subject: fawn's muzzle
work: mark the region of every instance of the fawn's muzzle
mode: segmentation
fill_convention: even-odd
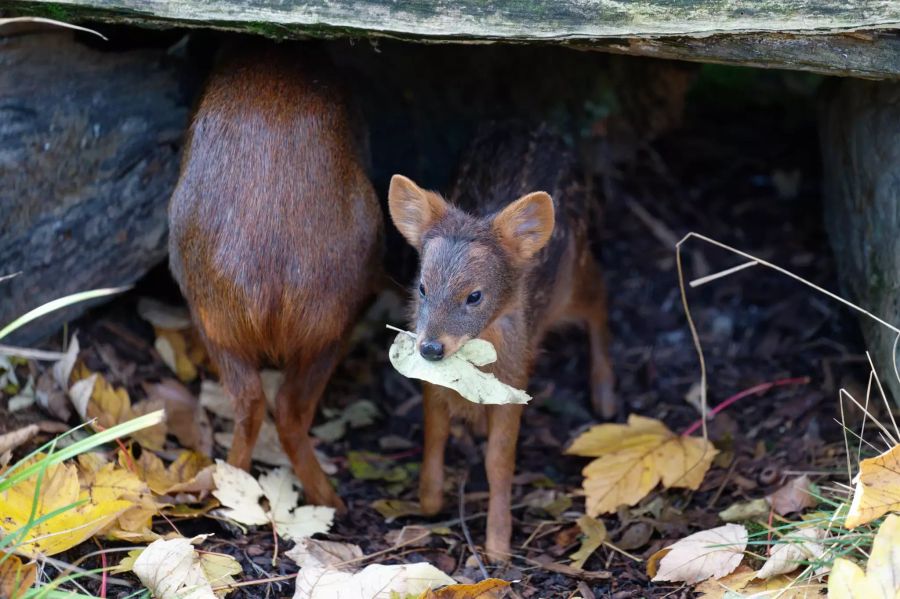
[[[440,341],[424,341],[420,346],[420,353],[424,359],[432,361],[440,361],[444,356],[444,346]]]

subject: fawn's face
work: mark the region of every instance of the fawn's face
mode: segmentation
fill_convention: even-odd
[[[430,360],[439,360],[453,354],[467,341],[478,336],[507,309],[519,286],[521,275],[528,262],[549,240],[555,222],[551,197],[543,192],[531,193],[517,200],[493,217],[476,218],[450,206],[438,195],[420,188],[407,178],[396,175],[392,179],[389,194],[389,209],[394,225],[420,253],[420,273],[416,285],[414,305],[418,348],[422,356]]]

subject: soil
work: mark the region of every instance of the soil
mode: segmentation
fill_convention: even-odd
[[[565,567],[578,545],[577,517],[584,512],[580,471],[588,460],[562,454],[576,434],[599,422],[589,409],[587,382],[587,339],[575,328],[549,335],[528,389],[534,398],[526,413],[521,437],[513,499],[515,557],[505,566],[486,566],[490,575],[510,580],[519,597],[691,597],[689,586],[649,582],[644,561],[658,549],[690,533],[721,524],[716,513],[739,500],[761,497],[804,472],[818,482],[841,471],[843,439],[839,422],[838,387],[859,385],[869,371],[854,315],[804,285],[758,265],[686,292],[706,357],[710,406],[761,383],[808,376],[808,382],[779,386],[738,400],[709,421],[709,436],[722,451],[699,491],[655,490],[637,506],[603,518],[615,550],[603,546],[586,562],[583,574]],[[822,226],[817,147],[810,97],[796,115],[782,104],[748,101],[690,103],[684,126],[638,148],[628,160],[611,165],[600,137],[587,172],[602,213],[595,243],[608,288],[617,390],[630,412],[660,419],[680,433],[699,418],[698,409],[684,399],[701,372],[682,304],[672,240],[694,231],[776,263],[828,289],[838,290],[833,263]],[[386,360],[393,334],[383,324],[403,325],[401,297],[384,298],[357,331],[355,345],[331,382],[322,406],[338,410],[362,398],[375,402],[382,412],[376,424],[351,430],[342,440],[319,445],[338,467],[335,482],[350,511],[338,519],[328,539],[358,543],[367,554],[390,549],[384,535],[405,525],[445,523],[445,534],[432,534],[426,545],[385,552],[378,563],[429,561],[459,579],[481,580],[458,519],[463,514],[475,545],[483,543],[487,488],[480,455],[482,442],[461,427],[454,430],[447,456],[450,482],[445,513],[433,519],[406,516],[388,524],[371,502],[387,498],[415,500],[415,469],[421,449],[421,399],[418,384],[397,374]],[[136,298],[142,295],[181,301],[163,266],[133,292],[75,322],[90,367],[109,373],[112,365],[96,349],[108,345],[120,363],[130,365],[121,381],[136,399],[144,395],[140,383],[169,375],[153,350],[153,329],[136,315]],[[179,522],[182,534],[215,533],[211,547],[240,559],[246,580],[296,572],[291,560],[280,558],[272,568],[273,538],[266,528],[242,533],[214,519]],[[743,263],[744,259],[695,239],[683,245],[686,277],[692,279]],[[413,474],[398,482],[356,480],[347,467],[350,451],[374,451]],[[241,587],[230,598],[291,596],[292,581]],[[4,414],[7,429],[46,414]],[[555,499],[563,509],[554,515],[539,507]],[[134,589],[110,585],[109,596],[125,596]],[[466,480],[461,509],[459,495],[461,480]],[[157,531],[169,530],[166,521],[157,522]],[[98,560],[89,560],[84,567],[100,567]]]

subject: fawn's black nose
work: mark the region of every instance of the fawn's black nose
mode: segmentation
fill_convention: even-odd
[[[430,361],[438,361],[442,359],[444,355],[444,345],[438,341],[426,341],[421,344],[420,349],[421,356]]]

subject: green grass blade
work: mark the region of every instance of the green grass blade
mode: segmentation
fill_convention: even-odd
[[[14,466],[0,477],[0,492],[4,492],[15,484],[32,476],[42,469],[69,459],[120,437],[129,435],[137,431],[153,426],[162,422],[164,417],[164,410],[159,410],[115,426],[84,439],[48,456],[39,462],[20,469]]]
[[[2,339],[14,331],[28,323],[47,314],[57,310],[77,303],[111,295],[117,294],[130,289],[130,285],[121,287],[98,289],[77,293],[53,300],[38,307],[17,318],[0,330],[0,339]]]

